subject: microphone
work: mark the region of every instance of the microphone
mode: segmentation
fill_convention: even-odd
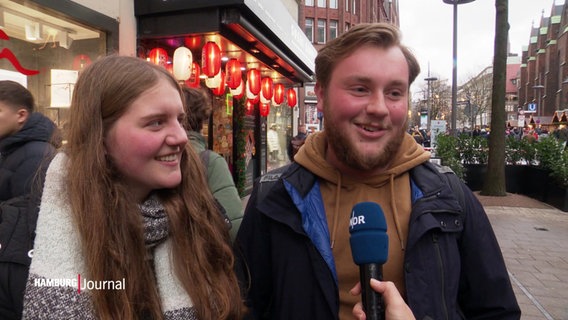
[[[381,320],[385,318],[385,313],[384,302],[381,295],[373,290],[370,286],[370,278],[382,280],[382,265],[387,261],[388,255],[388,244],[387,225],[382,208],[377,203],[371,202],[364,202],[356,204],[353,208],[350,221],[350,244],[354,261],[360,268],[360,279],[362,290],[362,298],[363,308],[366,314],[367,319],[377,320]]]

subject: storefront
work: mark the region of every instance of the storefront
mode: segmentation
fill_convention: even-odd
[[[230,167],[241,197],[250,193],[254,179],[266,172],[287,162],[286,144],[292,133],[293,123],[293,111],[297,104],[297,90],[305,82],[313,81],[315,50],[291,15],[280,1],[266,0],[220,0],[196,1],[135,0],[135,13],[137,20],[137,56],[172,69],[178,80],[188,86],[199,86],[208,89],[213,100],[214,110],[208,126],[204,127],[203,132],[211,149],[223,155]],[[266,139],[269,128],[275,129],[276,135],[270,134],[271,140]]]
[[[117,49],[118,45],[118,22],[112,18],[68,0],[59,1],[56,7],[53,1],[44,0],[30,1],[18,1],[0,0],[0,32],[2,44],[0,54],[0,80],[11,80],[19,82],[30,90],[35,98],[38,111],[48,116],[64,131],[74,84],[81,70],[97,58]]]

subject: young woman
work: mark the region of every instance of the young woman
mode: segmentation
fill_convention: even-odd
[[[134,57],[110,56],[96,61],[81,74],[75,86],[70,113],[68,142],[63,152],[56,156],[48,170],[38,221],[33,257],[24,300],[24,317],[32,319],[52,318],[115,319],[237,319],[242,317],[243,306],[233,268],[233,257],[226,225],[207,186],[199,157],[190,146],[182,122],[185,116],[181,90],[175,79],[163,68]]]

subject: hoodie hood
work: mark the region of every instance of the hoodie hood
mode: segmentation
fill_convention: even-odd
[[[51,138],[56,128],[55,124],[49,118],[38,112],[32,112],[22,128],[15,133],[0,140],[0,152],[5,152],[11,149],[16,148],[23,144],[31,141],[52,142]]]
[[[328,142],[325,131],[309,135],[304,145],[295,156],[295,161],[309,170],[319,177],[319,186],[324,204],[331,245],[337,272],[338,279],[344,279],[339,282],[340,308],[340,315],[346,317],[350,316],[352,305],[356,303],[358,298],[350,295],[349,290],[358,280],[358,267],[353,263],[349,239],[349,220],[353,206],[359,202],[372,201],[380,204],[387,222],[387,234],[389,238],[389,258],[384,267],[383,273],[385,278],[394,282],[400,292],[404,295],[404,285],[403,263],[411,209],[411,191],[409,170],[429,160],[431,154],[425,150],[406,132],[400,146],[387,169],[377,174],[357,178],[343,174],[325,160]]]

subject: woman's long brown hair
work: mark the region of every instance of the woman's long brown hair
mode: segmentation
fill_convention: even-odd
[[[143,224],[139,207],[105,153],[104,138],[109,128],[141,94],[156,84],[159,79],[166,79],[181,92],[180,87],[172,76],[163,68],[134,57],[108,56],[95,62],[82,72],[75,86],[70,112],[70,123],[66,152],[69,158],[67,189],[72,212],[80,234],[82,249],[89,280],[118,280],[125,278],[126,290],[91,290],[96,315],[102,319],[134,319],[143,318],[162,319],[162,311],[151,260],[146,260],[147,254],[144,242]],[[181,161],[182,183],[174,189],[156,191],[164,206],[169,219],[172,265],[177,279],[189,295],[200,319],[239,319],[244,311],[236,277],[233,271],[234,260],[225,223],[218,211],[204,177],[204,170],[199,157],[188,144],[183,152]]]

